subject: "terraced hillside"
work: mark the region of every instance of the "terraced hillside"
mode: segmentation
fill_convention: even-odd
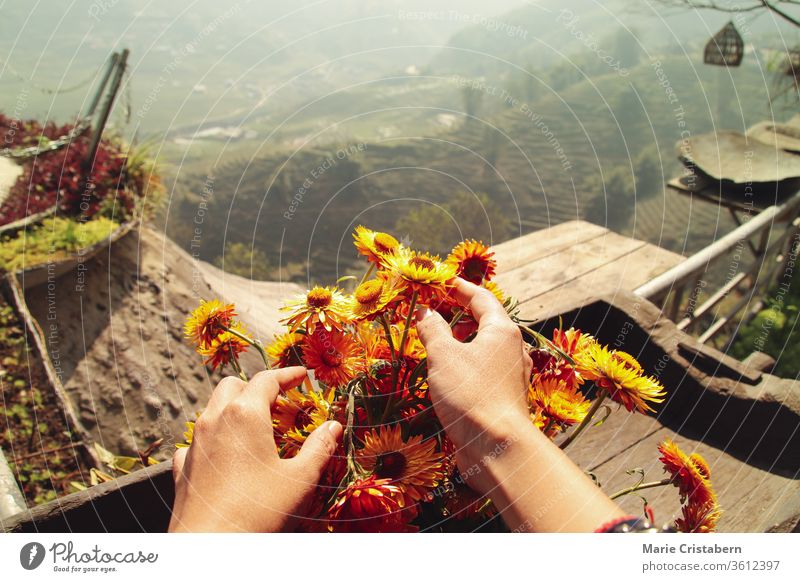
[[[213,173],[180,176],[178,194],[167,218],[168,231],[178,243],[211,260],[222,255],[227,242],[244,242],[287,264],[310,265],[307,274],[295,277],[326,281],[347,273],[354,257],[346,241],[353,226],[360,223],[393,230],[399,218],[420,207],[434,210],[459,191],[486,193],[491,205],[508,217],[513,227],[499,230],[490,225],[460,235],[490,238],[492,243],[569,220],[586,219],[679,252],[690,253],[730,229],[733,223],[714,206],[688,201],[664,189],[664,182],[680,170],[673,147],[683,131],[695,135],[722,126],[742,130],[764,116],[766,97],[757,67],[744,67],[726,77],[706,68],[688,69],[683,59],[667,57],[655,64],[640,64],[626,78],[614,73],[587,79],[559,93],[546,94],[531,104],[497,88],[483,86],[480,110],[470,117],[449,101],[458,98],[450,80],[442,80],[445,99],[437,115],[447,115],[451,127],[404,130],[396,115],[432,107],[431,79],[422,92],[401,91],[405,105],[374,114],[373,127],[391,113],[397,134],[339,142],[323,129],[310,136],[305,144],[288,150],[261,148],[262,155],[223,162]],[[353,103],[338,97],[326,113],[326,123],[335,124],[337,135],[359,135],[370,123],[361,118],[351,129]],[[650,152],[650,169],[646,176],[639,160],[643,151]],[[197,237],[194,220],[203,213],[202,233]],[[735,87],[751,86],[754,90],[737,95]],[[441,219],[464,222],[457,212]],[[361,89],[359,101],[367,97]]]

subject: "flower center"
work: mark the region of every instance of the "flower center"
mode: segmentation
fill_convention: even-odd
[[[418,268],[427,270],[431,271],[435,270],[435,264],[430,258],[423,256],[413,256],[409,261],[410,264]]]
[[[298,410],[295,416],[294,422],[294,426],[302,428],[306,426],[312,422],[310,414],[314,407],[310,405],[306,405]]]
[[[487,262],[477,257],[472,257],[465,260],[462,264],[462,276],[469,281],[479,285],[485,276],[488,270]]]
[[[361,304],[370,304],[376,301],[380,297],[383,287],[382,281],[377,280],[371,280],[359,285],[355,292],[356,301]]]
[[[321,357],[322,362],[329,368],[336,368],[340,366],[342,362],[343,356],[340,352],[334,349],[330,349],[322,352]]]
[[[704,478],[710,479],[710,468],[702,457],[697,454],[692,454],[689,458],[694,464],[697,469]]]
[[[332,294],[327,288],[317,287],[308,292],[307,298],[307,303],[309,307],[320,309],[324,308],[330,305],[332,301]]]
[[[390,254],[396,249],[399,243],[393,236],[385,233],[377,232],[374,237],[373,242],[378,251],[383,254]]]
[[[612,356],[615,360],[623,365],[626,369],[631,370],[638,372],[641,372],[642,368],[636,359],[628,353],[621,351],[618,350],[614,351]]]
[[[280,359],[287,362],[287,366],[303,365],[301,350],[299,343],[286,347],[281,355]]]
[[[375,473],[378,478],[398,479],[402,476],[405,470],[407,463],[406,459],[402,453],[393,451],[379,455],[376,462]]]

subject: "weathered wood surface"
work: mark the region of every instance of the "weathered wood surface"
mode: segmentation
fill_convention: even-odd
[[[556,314],[564,309],[599,296],[611,296],[623,290],[632,290],[681,262],[684,257],[651,244],[620,235],[600,226],[582,221],[571,221],[494,246],[499,272],[496,280],[502,289],[519,301],[523,318],[538,320]]]
[[[658,480],[663,474],[656,447],[665,438],[673,438],[686,452],[699,452],[708,460],[724,513],[720,523],[720,531],[797,531],[800,525],[800,398],[796,382],[785,381],[730,359],[677,329],[672,322],[660,318],[658,308],[628,291],[682,260],[680,256],[586,223],[573,222],[498,245],[495,249],[500,269],[499,284],[522,301],[523,314],[541,321],[542,332],[559,323],[550,316],[563,314],[565,324],[589,328],[604,342],[634,354],[649,372],[659,375],[670,395],[654,417],[617,410],[602,426],[590,428],[567,452],[583,468],[596,474],[607,493],[632,485],[636,477],[625,474],[628,468],[645,468],[648,480]],[[163,464],[25,512],[5,526],[13,531],[162,531],[168,521],[173,491],[167,464]],[[679,511],[677,489],[668,487],[645,492],[659,523],[670,521]],[[641,511],[641,500],[633,495],[620,501],[632,514]],[[605,299],[588,301],[587,297],[603,294]]]
[[[565,325],[594,326],[592,330],[603,342],[627,350],[638,357],[648,372],[659,376],[668,391],[668,397],[653,416],[627,413],[624,408],[616,409],[601,426],[589,428],[566,452],[581,467],[595,474],[606,492],[611,493],[636,483],[638,475],[627,475],[626,470],[640,468],[646,470],[646,481],[657,481],[665,476],[656,447],[668,437],[688,453],[699,452],[708,462],[723,514],[718,527],[723,532],[794,531],[800,528],[800,400],[797,382],[777,378],[726,356],[676,329],[673,323],[659,318],[659,309],[626,291],[614,296],[614,306],[600,300],[563,313]],[[655,511],[658,523],[665,523],[681,515],[677,489],[670,486],[641,492]],[[633,494],[618,500],[623,508],[635,515],[642,511],[642,499]],[[550,320],[543,325],[548,330],[559,322]],[[620,329],[631,329],[621,336]]]
[[[7,519],[3,524],[4,531],[22,533],[63,533],[120,532],[125,533],[148,532],[163,532],[167,530],[174,498],[171,461],[166,461],[119,478],[29,509]]]

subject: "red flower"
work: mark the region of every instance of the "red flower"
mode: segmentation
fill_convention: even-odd
[[[333,531],[344,532],[370,532],[385,533],[412,532],[418,529],[408,523],[417,516],[416,506],[406,506],[403,492],[400,486],[392,484],[392,479],[378,479],[372,475],[366,478],[360,478],[349,485],[340,495],[329,512],[330,526]]]

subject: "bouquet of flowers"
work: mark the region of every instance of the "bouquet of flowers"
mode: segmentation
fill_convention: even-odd
[[[337,286],[317,286],[285,304],[287,331],[266,346],[251,336],[237,317],[235,306],[215,300],[205,301],[187,318],[186,333],[211,369],[229,367],[244,380],[248,379],[239,361],[241,353],[254,348],[268,369],[304,365],[313,378],[279,396],[272,411],[275,442],[282,457],[294,457],[308,435],[327,420],[338,419],[345,428],[341,445],[320,481],[310,517],[302,526],[308,531],[470,531],[480,527],[503,528],[489,500],[474,493],[459,473],[453,447],[436,416],[428,392],[425,350],[416,332],[415,310],[422,306],[438,311],[449,323],[457,340],[469,342],[478,327],[468,310],[460,307],[451,294],[455,276],[490,289],[530,341],[528,347],[533,363],[527,396],[531,422],[563,448],[569,447],[599,414],[609,415],[613,401],[632,413],[647,413],[666,396],[662,386],[630,354],[604,346],[592,336],[575,329],[556,329],[549,339],[523,325],[514,300],[503,293],[493,281],[497,266],[492,251],[480,242],[468,239],[456,245],[446,259],[409,248],[390,235],[360,226],[354,232],[355,247],[368,263],[365,274],[350,294]],[[707,463],[697,454],[687,455],[669,440],[659,446],[667,478],[651,483],[639,482],[611,496],[618,497],[656,486],[675,485],[684,501],[683,514],[674,524],[681,531],[712,532],[720,514]],[[191,445],[193,423],[188,421],[185,446]]]

